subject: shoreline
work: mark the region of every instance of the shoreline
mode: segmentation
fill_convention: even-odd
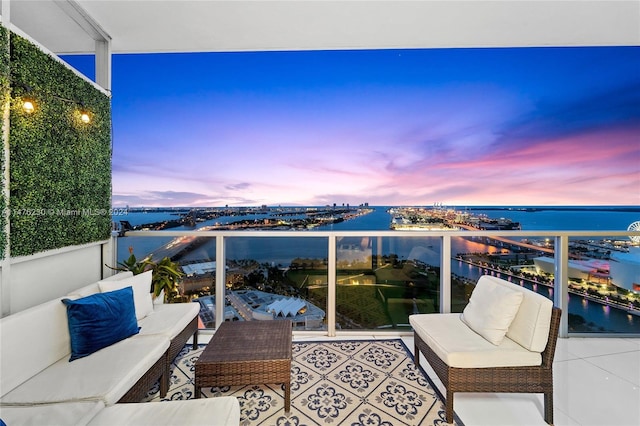
[[[569,286],[568,292],[577,296],[597,303],[632,315],[640,316],[640,309],[634,309],[628,305],[624,305],[615,301],[604,300],[593,295],[586,293],[586,289],[579,291]],[[555,288],[554,284],[541,281],[533,281],[525,277],[512,273],[512,272],[486,266],[463,258],[459,256],[456,256],[451,258],[478,268],[509,276],[527,282],[531,285],[542,285],[553,290]]]

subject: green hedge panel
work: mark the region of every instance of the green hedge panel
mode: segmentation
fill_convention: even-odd
[[[10,198],[11,220],[10,251],[12,256],[30,255],[42,251],[107,239],[111,229],[110,203],[111,197],[111,115],[110,98],[22,37],[10,34],[10,64],[12,99],[10,114]],[[34,101],[35,111],[28,115],[21,106],[27,97]],[[81,104],[90,112],[91,122],[87,124],[80,121]]]

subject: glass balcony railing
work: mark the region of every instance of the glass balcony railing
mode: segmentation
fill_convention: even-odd
[[[477,280],[483,274],[494,275],[531,289],[553,300],[564,311],[560,335],[640,336],[640,247],[634,247],[629,237],[640,234],[634,231],[315,231],[130,231],[117,240],[120,261],[126,256],[128,247],[133,246],[140,258],[152,252],[154,260],[169,256],[183,267],[185,277],[180,289],[183,300],[200,302],[202,327],[215,328],[224,321],[259,320],[287,317],[294,321],[295,329],[335,336],[342,331],[410,332],[408,316],[415,313],[462,312]]]

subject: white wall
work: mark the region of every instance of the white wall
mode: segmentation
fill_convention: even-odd
[[[2,308],[2,316],[14,313],[49,300],[66,295],[73,290],[101,279],[112,274],[111,270],[103,264],[113,265],[114,243],[110,240],[89,244],[48,251],[30,256],[14,258],[3,261],[0,270],[1,289],[0,294],[0,304]]]

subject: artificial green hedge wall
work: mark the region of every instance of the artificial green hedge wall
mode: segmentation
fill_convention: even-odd
[[[5,107],[9,101],[10,88],[9,83],[9,31],[4,27],[0,25],[0,119],[2,124],[0,126],[0,134],[4,134],[4,121],[2,118]],[[3,143],[0,150],[0,259],[4,259],[6,254],[7,236],[5,230],[7,219],[6,215],[7,207],[7,200],[4,193],[5,184],[4,173],[6,166],[4,144],[4,138],[0,137]]]
[[[10,39],[11,106],[10,111],[10,198],[10,256],[24,256],[47,250],[108,239],[111,228],[110,202],[111,196],[111,114],[109,97],[76,75],[65,66],[25,39],[12,33]],[[21,106],[27,97],[34,101],[35,111],[28,115]],[[83,123],[80,119],[80,108],[86,108],[90,113],[91,123]]]

